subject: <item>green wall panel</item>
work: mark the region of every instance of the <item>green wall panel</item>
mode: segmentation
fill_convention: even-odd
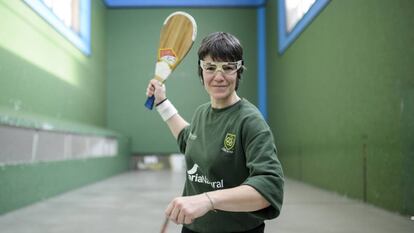
[[[119,152],[117,156],[111,157],[98,158],[74,160],[50,162],[44,162],[29,164],[1,166],[0,171],[0,215],[7,212],[59,194],[109,177],[129,169],[129,143],[127,139],[119,137]]]
[[[183,9],[109,9],[108,14],[108,107],[107,112],[108,126],[132,138],[132,148],[134,153],[144,154],[149,153],[169,153],[178,151],[176,143],[166,125],[155,111],[148,111],[143,105],[146,99],[145,93],[148,82],[153,76],[154,72],[161,26],[165,18],[174,11]],[[243,79],[238,93],[255,104],[257,100],[257,63],[256,12],[255,8],[237,9],[214,9],[184,9],[194,17],[198,26],[198,35],[191,51],[170,77],[167,83],[167,94],[181,114],[187,121],[191,120],[192,114],[196,107],[201,104],[209,101],[208,97],[203,88],[197,75],[197,51],[203,37],[215,31],[226,31],[236,35],[244,46],[247,70],[243,75]]]
[[[47,23],[28,6],[22,1],[0,1],[0,124],[40,129],[53,127],[53,130],[82,134],[119,137],[119,154],[114,157],[14,165],[0,165],[0,214],[19,208],[32,203],[113,175],[128,169],[130,151],[128,139],[117,133],[106,129],[106,19],[106,8],[102,1],[92,0],[91,27],[92,54],[88,56],[83,55],[80,51]]]
[[[381,0],[351,1],[331,1],[327,6],[282,55],[277,53],[277,1],[269,1],[267,22],[268,36],[268,98],[269,122],[276,135],[280,156],[287,175],[306,182],[381,206],[388,209],[406,214],[414,214],[412,194],[414,189],[413,156],[413,90],[414,70],[411,65],[414,58],[414,48],[412,44],[414,37],[414,20],[412,16],[414,2],[407,0],[389,1]]]
[[[79,50],[54,29],[28,6],[22,1],[0,1],[0,64],[0,106],[16,111],[29,112],[62,119],[100,126],[104,126],[105,122],[106,68],[106,45],[105,41],[106,35],[105,29],[106,9],[101,1],[92,1],[91,28],[92,54],[88,56],[83,55]]]

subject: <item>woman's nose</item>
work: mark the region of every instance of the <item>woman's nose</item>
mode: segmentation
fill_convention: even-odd
[[[216,72],[214,74],[214,79],[217,80],[224,80],[224,74],[222,70],[216,70]]]

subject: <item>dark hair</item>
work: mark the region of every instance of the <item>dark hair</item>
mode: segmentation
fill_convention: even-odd
[[[200,47],[198,51],[198,60],[202,60],[207,56],[209,56],[215,61],[227,61],[232,62],[240,60],[244,61],[243,60],[243,49],[239,41],[236,37],[231,34],[224,32],[214,32],[205,37],[202,41]],[[237,72],[236,90],[238,89],[239,81],[244,69],[243,65]],[[198,61],[198,73],[203,82],[202,70]]]

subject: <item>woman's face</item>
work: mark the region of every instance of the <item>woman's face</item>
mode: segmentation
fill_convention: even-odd
[[[204,86],[213,101],[224,103],[231,101],[232,96],[235,94],[235,91],[237,79],[237,70],[234,64],[225,62],[214,61],[210,56],[206,56],[201,63],[203,71]]]

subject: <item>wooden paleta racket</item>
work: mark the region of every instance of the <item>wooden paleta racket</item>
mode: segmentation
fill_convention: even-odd
[[[193,17],[187,13],[178,11],[169,15],[164,22],[161,31],[160,38],[160,42],[158,50],[158,56],[155,71],[155,78],[162,83],[164,83],[168,77],[186,55],[192,46],[197,34],[197,26]],[[151,96],[146,100],[145,106],[149,109],[153,108],[155,97]]]

